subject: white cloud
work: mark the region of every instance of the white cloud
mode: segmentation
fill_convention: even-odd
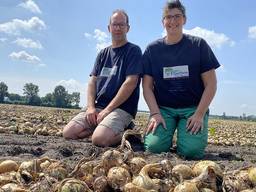
[[[110,42],[99,42],[96,44],[96,48],[97,52],[98,52],[104,48],[105,48],[110,45]]]
[[[37,56],[28,54],[26,51],[22,51],[18,52],[13,52],[8,56],[12,59],[22,61],[28,63],[34,64],[40,66],[45,66],[45,64],[42,64],[41,59],[38,57]]]
[[[104,42],[108,39],[108,35],[104,32],[98,29],[95,29],[94,32],[94,36],[93,36],[96,40],[100,42]]]
[[[249,26],[248,33],[248,37],[254,39],[256,39],[256,26],[251,26],[250,28]]]
[[[246,104],[241,104],[240,107],[243,108],[248,108],[248,105]]]
[[[4,43],[5,42],[9,39],[5,38],[0,38],[0,42]]]
[[[201,37],[205,39],[209,44],[211,47],[216,48],[221,48],[222,46],[227,44],[227,45],[231,46],[231,47],[235,45],[235,42],[233,41],[228,37],[225,34],[221,33],[216,33],[216,32],[205,29],[198,27],[196,27],[190,30],[185,30],[184,28],[184,33],[185,33]]]
[[[68,79],[70,80],[62,80],[58,82],[57,81],[57,85],[61,85],[65,87],[68,91],[73,92],[84,91],[85,87],[84,85],[73,79]]]
[[[235,45],[235,42],[233,41],[228,37],[225,34],[221,33],[216,33],[216,32],[205,29],[198,27],[196,27],[190,30],[183,29],[183,31],[184,33],[200,37],[206,40],[212,48],[221,48],[222,46],[227,44],[227,45],[231,46],[231,47]],[[162,36],[166,36],[166,32],[165,29],[162,33]]]
[[[104,32],[99,29],[95,29],[94,32],[94,34],[86,33],[84,33],[84,36],[88,39],[94,38],[92,39],[96,40],[96,49],[98,53],[101,49],[102,49],[110,45],[111,44],[110,39],[110,38],[107,33]]]
[[[19,6],[20,6],[32,12],[33,13],[40,14],[42,13],[40,9],[36,3],[34,1],[30,0],[25,0],[24,2],[19,4]]]
[[[87,96],[86,98],[87,87],[87,83],[84,84],[79,82],[78,81],[73,79],[68,79],[70,80],[62,80],[56,83],[56,87],[57,85],[61,85],[64,86],[69,93],[76,92],[80,92],[80,106],[85,106],[86,104],[86,100]]]
[[[13,19],[12,21],[0,24],[0,32],[2,32],[6,33],[10,35],[20,35],[21,31],[37,31],[41,30],[46,29],[46,26],[43,20],[41,20],[37,17],[32,17],[31,19],[27,20]]]
[[[88,37],[88,39],[92,37],[92,35],[88,33],[85,32],[84,35],[87,39]]]
[[[43,48],[40,42],[41,41],[34,41],[31,39],[23,38],[19,38],[14,41],[12,42],[22,47],[26,48],[30,48],[41,49]]]

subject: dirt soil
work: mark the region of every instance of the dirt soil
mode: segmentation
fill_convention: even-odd
[[[92,145],[88,139],[78,140],[65,140],[62,136],[62,129],[79,110],[37,107],[14,105],[10,105],[0,104],[0,162],[4,159],[12,159],[21,162],[27,160],[35,159],[47,156],[50,158],[67,162],[70,166],[75,166],[81,158],[90,156],[94,153],[97,153],[97,158],[101,158],[101,154],[110,148],[100,148]],[[206,150],[205,159],[213,160],[219,163],[227,170],[232,170],[246,166],[251,164],[256,165],[256,128],[255,123],[243,122],[219,121],[213,122],[212,120],[211,125],[214,129],[216,138],[210,137],[213,141],[222,138],[220,142],[210,142]],[[164,153],[157,155],[144,152],[142,143],[138,139],[128,138],[137,156],[143,156],[148,162],[155,162],[167,158],[171,160],[176,164],[180,163],[193,164],[193,160],[187,161],[180,158],[175,155],[175,149],[168,153]],[[146,127],[147,118],[144,113],[135,118],[137,126],[142,127]],[[231,143],[235,141],[233,145],[220,145],[227,140]],[[250,141],[248,145],[243,145],[242,140]]]
[[[2,133],[0,136],[0,161],[4,159],[11,159],[19,161],[29,160],[47,156],[53,159],[61,160],[68,163],[73,167],[83,157],[91,156],[95,152],[98,158],[100,158],[103,152],[110,148],[101,148],[93,146],[88,139],[78,140],[66,140],[61,137],[55,136],[30,135],[8,134]],[[206,154],[204,159],[207,159],[216,161],[226,169],[224,170],[235,170],[235,169],[250,165],[256,165],[256,147],[242,146],[220,146],[209,144],[206,150]],[[177,157],[174,152],[164,153],[157,155],[148,153],[143,151],[143,145],[137,140],[133,138],[129,139],[136,154],[143,157],[150,162],[155,162],[162,159],[167,158],[171,160],[176,164],[181,163],[192,164],[196,161],[193,160],[185,160]]]

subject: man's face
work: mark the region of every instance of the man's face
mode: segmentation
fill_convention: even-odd
[[[110,32],[112,36],[112,40],[117,41],[121,41],[126,39],[126,35],[129,30],[129,25],[127,23],[126,16],[122,13],[116,12],[118,13],[113,14],[111,18],[110,23],[108,26],[109,32]]]
[[[183,25],[185,24],[186,20],[185,16],[182,13],[179,9],[175,8],[169,10],[164,17],[162,21],[168,35],[175,35],[180,34],[182,33]]]

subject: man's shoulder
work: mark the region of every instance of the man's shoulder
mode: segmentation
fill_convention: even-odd
[[[136,44],[129,42],[127,44],[130,49],[142,50],[141,49],[137,44]]]
[[[112,47],[111,45],[110,45],[106,47],[101,49],[99,52],[99,54],[101,54],[109,51]]]
[[[127,54],[131,54],[142,55],[142,53],[141,48],[137,45],[133,43],[129,42],[125,45],[125,52],[126,50]]]

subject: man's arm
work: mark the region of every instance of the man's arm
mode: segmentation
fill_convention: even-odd
[[[187,125],[187,129],[190,130],[191,133],[196,133],[201,129],[203,128],[203,119],[206,112],[212,100],[213,99],[217,89],[217,81],[216,76],[215,69],[212,69],[212,70],[202,73],[201,75],[204,85],[205,88],[199,104],[196,111],[188,120]]]
[[[98,115],[97,120],[98,123],[102,121],[108,114],[119,106],[123,103],[129,98],[136,87],[137,86],[138,78],[139,78],[138,75],[130,75],[126,77],[126,79],[120,88],[116,95],[111,101],[105,109],[101,111]]]
[[[91,76],[91,77],[88,84],[87,95],[87,106],[86,117],[89,124],[90,125],[97,125],[97,114],[95,106],[96,90],[96,83],[97,77],[95,76]]]

